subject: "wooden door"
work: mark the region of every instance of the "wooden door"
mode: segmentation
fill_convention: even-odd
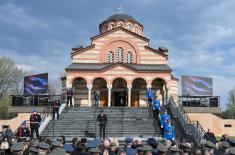
[[[108,105],[108,91],[100,91],[100,102],[99,107],[107,107]]]
[[[139,91],[132,91],[131,96],[131,107],[139,107]]]

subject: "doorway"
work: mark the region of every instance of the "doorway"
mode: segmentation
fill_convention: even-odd
[[[126,91],[117,91],[115,92],[114,93],[114,106],[117,107],[123,107],[127,106],[127,100],[126,102],[127,98],[126,95],[127,97],[127,95]]]

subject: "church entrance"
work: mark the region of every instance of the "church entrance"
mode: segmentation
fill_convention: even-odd
[[[123,107],[127,106],[127,95],[125,91],[119,91],[121,92],[118,91],[116,92],[114,92],[114,106],[117,107]]]
[[[128,97],[127,90],[127,84],[125,80],[121,78],[118,78],[113,81],[112,95],[111,98],[112,98],[111,101],[111,106],[118,107],[123,107],[127,106],[127,95]]]

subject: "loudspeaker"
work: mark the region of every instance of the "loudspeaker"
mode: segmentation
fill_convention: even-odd
[[[218,98],[217,97],[213,97],[209,99],[210,107],[218,107]]]

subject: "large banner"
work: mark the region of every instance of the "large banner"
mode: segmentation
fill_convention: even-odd
[[[189,76],[187,76],[183,75],[182,78],[182,95],[191,96],[213,96],[213,85],[212,78],[208,77]]]
[[[47,93],[48,87],[48,73],[44,73],[42,74],[32,75],[24,77],[24,94],[27,95],[34,95],[43,94]]]

